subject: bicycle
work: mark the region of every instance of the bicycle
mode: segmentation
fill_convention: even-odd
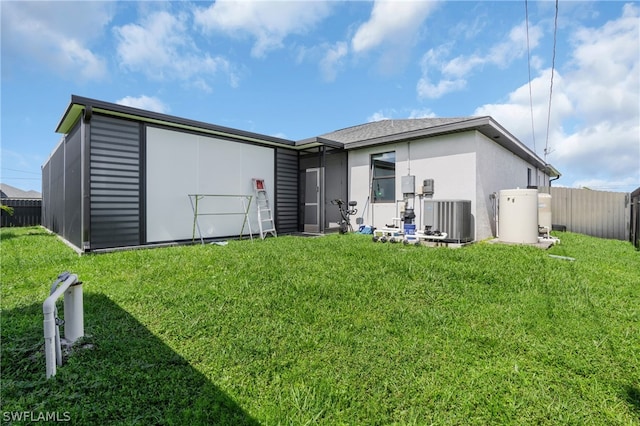
[[[345,234],[348,232],[353,232],[353,230],[349,217],[356,214],[358,210],[354,207],[357,205],[357,201],[352,201],[348,202],[348,207],[349,208],[345,207],[345,202],[340,199],[335,199],[331,201],[331,204],[338,206],[342,219],[339,223],[339,234]]]

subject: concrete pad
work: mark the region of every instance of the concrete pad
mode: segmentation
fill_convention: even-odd
[[[488,243],[494,244],[515,245],[525,245],[539,248],[544,250],[548,249],[555,244],[559,242],[559,240],[547,239],[542,239],[535,243],[531,244],[517,243],[505,242],[501,241],[497,238],[485,241]]]

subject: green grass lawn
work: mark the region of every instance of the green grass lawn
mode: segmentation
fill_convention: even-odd
[[[41,228],[1,229],[2,416],[24,411],[66,413],[75,424],[394,424],[640,424],[640,255],[630,243],[561,233],[562,244],[545,251],[536,248],[479,243],[459,249],[431,248],[375,243],[361,235],[331,235],[320,238],[281,237],[262,241],[231,241],[227,246],[201,245],[79,256]],[[45,380],[41,306],[56,275],[68,269],[84,282],[85,338],[51,380]],[[549,254],[573,257],[575,261],[552,258]]]

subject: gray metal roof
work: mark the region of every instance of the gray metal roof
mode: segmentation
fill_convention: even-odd
[[[266,145],[283,147],[301,150],[326,145],[333,148],[342,148],[342,144],[318,138],[311,138],[304,141],[295,141],[283,138],[251,132],[183,118],[103,101],[79,96],[72,94],[70,103],[60,120],[55,131],[62,134],[68,134],[82,116],[88,114],[89,116],[94,112],[126,118],[188,130],[234,138]]]
[[[418,139],[459,132],[477,131],[519,156],[544,170],[548,165],[530,149],[489,116],[473,117],[402,119],[389,119],[359,125],[335,131],[311,138],[296,141],[244,131],[139,109],[72,95],[70,104],[56,128],[56,132],[66,134],[84,114],[95,112],[134,119],[178,128],[234,138],[267,145],[285,147],[298,150],[324,146],[331,148],[351,149]]]
[[[37,199],[42,198],[42,194],[40,192],[33,190],[25,191],[7,184],[0,183],[0,198],[16,198],[33,199]]]
[[[295,142],[291,140],[212,124],[126,106],[84,97],[72,95],[70,103],[56,128],[56,133],[68,134],[83,114],[90,114],[94,112],[121,117],[188,130],[194,130],[215,135],[225,136],[257,143],[291,148],[295,148]]]
[[[426,138],[446,134],[471,131],[477,131],[542,170],[547,170],[552,176],[561,175],[554,169],[549,169],[547,164],[534,152],[504,128],[490,116],[472,117],[403,119],[388,119],[364,124],[343,129],[328,133],[315,138],[319,141],[341,143],[346,150]],[[310,142],[308,140],[298,142]]]
[[[402,139],[402,135],[421,130],[424,130],[446,125],[468,121],[476,117],[458,117],[456,118],[431,118],[409,119],[387,119],[346,128],[318,136],[321,138],[343,143],[347,145],[357,142],[361,142],[394,135],[398,139]]]

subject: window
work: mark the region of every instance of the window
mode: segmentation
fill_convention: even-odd
[[[395,152],[387,152],[385,153],[375,154],[371,156],[372,171],[372,192],[371,197],[374,203],[377,202],[395,202]]]

